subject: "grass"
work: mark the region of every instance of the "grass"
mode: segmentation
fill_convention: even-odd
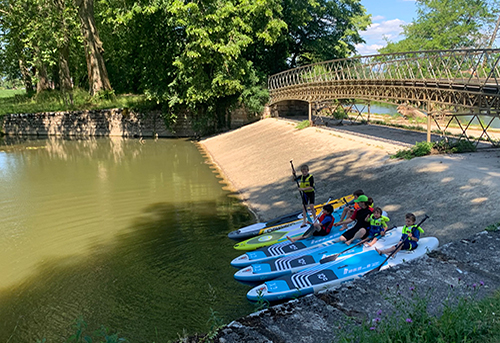
[[[64,103],[63,95],[57,91],[48,91],[36,95],[30,96],[25,93],[7,97],[1,97],[1,95],[6,93],[0,93],[0,115],[19,113],[33,113],[80,110],[84,110],[118,108],[143,108],[154,107],[155,104],[147,101],[144,95],[120,95],[108,94],[98,97],[92,97],[85,91],[81,89],[75,89],[73,93],[74,105]]]
[[[25,94],[25,90],[21,89],[15,89],[17,90],[11,89],[0,89],[0,98],[4,98],[13,97],[16,95],[18,95]]]
[[[311,126],[310,122],[309,120],[305,120],[297,124],[295,128],[301,130],[299,129],[303,129]]]
[[[399,150],[393,155],[391,155],[391,158],[396,159],[405,159],[409,160],[413,158],[418,157],[429,155],[433,153],[437,154],[442,153],[458,153],[473,152],[477,150],[474,144],[468,141],[460,140],[459,141],[451,142],[444,140],[436,142],[417,142],[412,148]]]
[[[428,305],[430,297],[430,293],[422,295],[412,286],[408,292],[398,289],[396,294],[389,297],[395,305],[395,314],[383,318],[381,310],[376,313],[377,317],[353,329],[347,333],[343,333],[338,341],[343,343],[352,342],[381,343],[408,342],[417,343],[474,342],[489,343],[500,341],[500,292],[480,301],[475,301],[475,295],[480,287],[484,286],[483,282],[471,285],[461,285],[459,280],[459,287],[467,287],[470,291],[469,296],[459,297],[454,296],[454,288],[450,285],[450,292],[447,298],[443,300],[443,307],[441,316],[433,315],[428,312]]]

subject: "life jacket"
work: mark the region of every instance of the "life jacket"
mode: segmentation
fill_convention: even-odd
[[[384,216],[382,216],[378,219],[374,218],[374,215],[372,214],[369,219],[370,226],[386,226],[385,223],[389,221],[391,220],[388,217]]]
[[[327,216],[331,217],[331,220],[327,227],[324,227],[323,224],[321,224],[322,226],[322,230],[326,231],[327,234],[330,233],[331,229],[332,228],[334,223],[334,219],[332,214],[328,214],[324,213],[318,218],[319,223],[322,223],[322,222],[325,218]]]
[[[407,239],[409,234],[411,233],[414,237],[414,230],[418,230],[420,233],[424,233],[424,231],[421,227],[414,225],[408,227],[405,225],[402,230],[402,240],[406,240]]]
[[[305,178],[305,180],[303,174],[300,178],[300,187],[302,188],[311,187],[310,180],[310,179],[312,176],[312,174],[308,174]],[[306,190],[303,192],[314,192],[314,189],[309,189],[311,190]]]

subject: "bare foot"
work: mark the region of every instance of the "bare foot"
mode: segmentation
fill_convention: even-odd
[[[295,239],[288,236],[285,237],[292,243],[296,242],[295,241]]]
[[[379,255],[382,255],[384,253],[382,251],[375,247],[375,249]]]
[[[345,241],[346,246],[347,245],[350,245],[352,242],[352,240],[347,240],[349,241]]]

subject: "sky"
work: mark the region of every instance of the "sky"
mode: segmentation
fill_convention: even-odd
[[[384,37],[394,42],[403,38],[399,35],[402,31],[401,25],[409,24],[416,15],[416,6],[414,0],[361,0],[361,3],[365,8],[368,14],[371,14],[372,23],[367,30],[360,33],[366,42],[366,44],[361,44],[356,46],[357,50],[360,55],[365,55],[378,54],[377,50],[385,46],[386,44]]]

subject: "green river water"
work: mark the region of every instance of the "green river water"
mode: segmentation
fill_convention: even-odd
[[[212,310],[225,323],[253,311],[254,306],[247,302],[245,295],[249,288],[233,280],[234,269],[228,263],[240,253],[232,248],[233,242],[227,238],[227,233],[252,222],[250,213],[232,196],[196,144],[185,140],[146,140],[143,145],[137,140],[103,138],[83,140],[51,139],[10,143],[0,142],[0,342],[34,342],[45,339],[49,342],[63,342],[74,330],[70,327],[80,315],[89,326],[89,331],[102,325],[117,331],[131,342],[166,342],[186,333],[207,332],[213,323]]]

